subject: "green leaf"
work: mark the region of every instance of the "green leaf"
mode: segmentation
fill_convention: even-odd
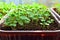
[[[49,25],[49,23],[45,23],[45,25]]]
[[[10,24],[10,26],[12,26],[16,27],[16,24]]]
[[[53,23],[51,21],[47,21],[49,23]]]
[[[21,21],[17,22],[21,25],[23,25],[25,24]]]
[[[52,22],[55,20],[51,19],[51,23]]]

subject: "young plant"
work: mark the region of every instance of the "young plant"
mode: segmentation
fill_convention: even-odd
[[[39,27],[41,27],[43,29],[47,28],[48,29],[50,24],[54,22],[54,19],[51,18],[51,15],[49,11],[46,6],[43,5],[42,4],[36,4],[36,3],[33,4],[31,5],[30,4],[23,4],[23,5],[19,5],[16,7],[16,5],[15,6],[12,4],[12,6],[10,7],[10,9],[16,9],[13,12],[11,12],[10,16],[9,16],[9,18],[8,17],[4,24],[5,24],[5,26],[10,26],[11,28],[16,29],[17,26],[17,22],[19,25],[21,25],[20,27],[22,26],[22,27],[26,27],[25,24],[29,26],[28,24],[31,24],[34,25],[35,24],[36,25],[35,27],[37,26],[38,27],[38,25],[40,25]],[[9,4],[10,5],[10,4]],[[13,6],[14,6],[14,7]],[[8,12],[9,13],[9,12]],[[33,24],[34,23],[34,24]],[[30,25],[31,26],[31,25]],[[32,27],[33,27],[33,26]]]

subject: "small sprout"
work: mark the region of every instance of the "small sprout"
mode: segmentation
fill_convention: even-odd
[[[22,22],[17,22],[21,25],[24,25],[24,23]]]
[[[51,23],[51,21],[46,21],[49,23]]]
[[[42,22],[45,22],[45,19],[41,19]]]
[[[44,24],[48,26],[49,24],[50,23],[46,23]]]
[[[51,23],[52,22],[55,20],[51,19]]]
[[[43,23],[39,23],[42,25],[43,25]]]

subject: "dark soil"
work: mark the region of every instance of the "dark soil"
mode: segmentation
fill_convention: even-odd
[[[55,22],[51,24],[43,29],[41,26],[42,25],[37,24],[39,25],[37,25],[33,23],[27,24],[24,26],[17,25],[16,31],[17,30],[59,30],[60,28],[59,28],[57,23]],[[1,30],[14,30],[10,27],[1,27]]]

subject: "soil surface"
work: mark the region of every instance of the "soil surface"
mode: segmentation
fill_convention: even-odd
[[[24,26],[17,25],[16,31],[17,30],[59,30],[60,28],[59,26],[58,28],[58,24],[55,22],[53,23],[48,26],[44,28],[40,27],[42,26],[38,24],[39,25],[33,24],[35,23],[27,24],[23,27]],[[1,30],[15,30],[10,27],[1,27]]]

